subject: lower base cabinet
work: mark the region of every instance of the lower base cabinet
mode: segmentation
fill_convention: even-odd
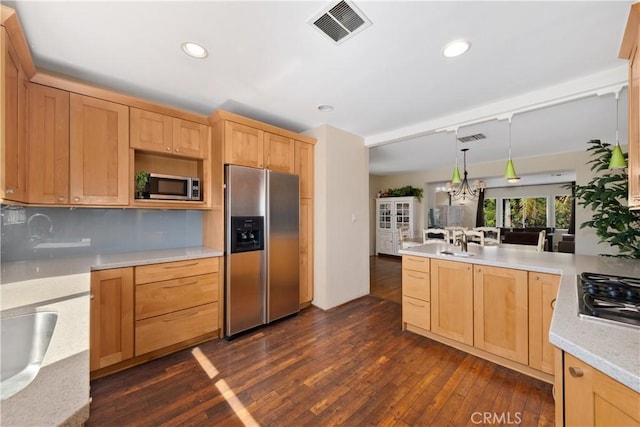
[[[615,426],[619,427],[640,425],[640,393],[636,392],[568,353],[563,353],[562,381],[556,381],[556,394],[559,389],[564,391],[561,399],[556,399],[557,422],[563,422],[566,427],[577,426],[583,427],[596,426]]]
[[[133,357],[134,349],[134,271],[133,267],[93,271],[91,275],[90,330],[90,370],[93,371],[113,365]]]
[[[220,259],[216,257],[95,271],[91,275],[91,340],[90,354],[92,378],[96,378],[152,359],[195,343],[219,336],[220,314],[219,304],[221,287],[219,281]]]

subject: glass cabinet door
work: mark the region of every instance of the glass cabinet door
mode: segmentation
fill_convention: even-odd
[[[391,229],[392,225],[392,203],[390,202],[378,203],[378,228],[383,229]]]
[[[395,202],[396,224],[396,229],[399,229],[401,226],[406,225],[411,226],[411,204],[408,202]]]

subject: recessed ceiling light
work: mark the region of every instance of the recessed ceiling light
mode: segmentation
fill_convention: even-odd
[[[446,57],[451,58],[459,56],[466,52],[470,47],[470,43],[464,40],[456,40],[447,44],[444,48],[442,54]]]
[[[182,44],[183,51],[188,55],[195,58],[201,59],[207,57],[208,53],[206,49],[201,45],[194,42],[186,42]]]
[[[319,111],[324,112],[329,112],[333,111],[334,107],[330,105],[324,104],[322,104],[317,107]]]

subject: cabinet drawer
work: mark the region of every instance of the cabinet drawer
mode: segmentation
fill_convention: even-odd
[[[429,263],[430,265],[430,259],[425,257],[421,257],[404,255],[402,261],[402,265],[403,269],[406,269],[428,273],[430,272]]]
[[[217,272],[208,274],[145,284],[136,287],[136,320],[139,320],[217,301],[218,297],[219,279]]]
[[[135,344],[135,355],[137,356],[197,337],[218,330],[218,302],[208,304],[179,311],[168,314],[137,321],[135,331],[136,335]]]
[[[414,325],[426,330],[430,330],[430,303],[428,302],[405,296],[402,301],[402,316],[403,322]]]
[[[179,278],[200,275],[210,273],[214,273],[218,271],[218,258],[204,258],[200,259],[195,259],[142,266],[135,268],[135,281],[136,285],[146,283],[162,281]]]
[[[402,271],[402,291],[403,295],[419,299],[426,301],[430,301],[430,277],[429,273],[404,269]]]

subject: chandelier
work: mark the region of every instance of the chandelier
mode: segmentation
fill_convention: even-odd
[[[463,203],[469,200],[473,200],[477,199],[482,189],[486,188],[486,184],[484,181],[476,180],[470,186],[468,179],[468,173],[466,165],[466,153],[469,149],[468,148],[460,149],[463,153],[463,180],[458,184],[452,182],[447,184],[447,193],[454,199],[459,200]]]

